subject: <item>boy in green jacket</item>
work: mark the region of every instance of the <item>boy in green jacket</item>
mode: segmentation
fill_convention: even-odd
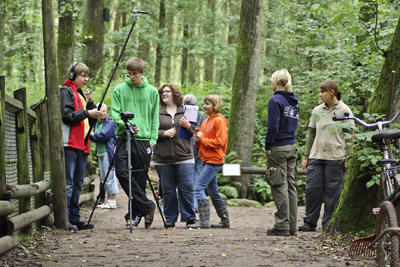
[[[145,217],[145,228],[150,227],[153,221],[155,208],[155,204],[147,198],[145,191],[146,187],[146,181],[148,169],[150,163],[153,147],[156,142],[158,137],[159,119],[159,99],[158,90],[153,86],[149,84],[147,79],[144,75],[144,62],[139,58],[132,58],[127,61],[126,66],[128,74],[125,79],[125,82],[115,87],[112,97],[112,116],[116,125],[117,145],[115,156],[115,164],[116,174],[123,189],[129,198],[128,158],[126,146],[126,127],[124,122],[121,118],[121,113],[126,112],[132,112],[135,117],[128,122],[136,124],[135,136],[137,147],[131,142],[131,162],[133,170],[142,170],[146,168],[144,171],[132,171],[131,188],[132,201],[129,202],[132,207],[132,218],[135,218],[133,225],[135,228],[139,222],[141,217]],[[128,212],[125,216],[126,224],[128,230],[130,226],[130,215],[128,206]],[[141,165],[143,160],[145,166]]]

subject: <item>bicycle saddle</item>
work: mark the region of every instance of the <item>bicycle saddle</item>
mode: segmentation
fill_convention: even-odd
[[[378,133],[372,136],[371,139],[374,142],[380,143],[385,139],[396,139],[400,138],[400,130],[387,130]]]

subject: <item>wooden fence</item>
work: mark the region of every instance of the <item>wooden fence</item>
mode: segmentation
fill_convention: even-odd
[[[26,94],[25,88],[14,91],[13,99],[5,93],[5,77],[0,75],[0,255],[12,250],[19,244],[18,233],[31,234],[43,225],[52,227],[54,222],[54,215],[53,193],[51,189],[51,178],[49,136],[50,136],[47,117],[47,105],[46,100],[32,108],[27,107]],[[80,203],[92,200],[94,196],[92,183],[95,179],[94,175],[85,178],[85,183],[88,193],[81,195]]]

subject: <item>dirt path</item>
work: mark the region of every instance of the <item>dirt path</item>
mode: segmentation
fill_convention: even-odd
[[[127,210],[127,198],[121,189],[117,199],[119,208],[112,210],[96,209],[92,221],[95,225],[95,229],[91,230],[74,232],[56,231],[48,231],[38,236],[30,245],[22,246],[0,258],[0,266],[63,266],[67,267],[92,266],[250,266],[375,266],[375,261],[353,260],[348,257],[347,247],[338,245],[333,241],[324,238],[320,229],[313,233],[300,233],[296,236],[286,237],[270,237],[266,235],[266,229],[273,226],[273,215],[275,208],[267,208],[229,207],[229,213],[231,220],[231,229],[199,229],[193,230],[185,228],[185,223],[178,222],[175,229],[164,229],[160,215],[157,209],[154,224],[148,229],[144,229],[144,221],[131,233],[125,229],[124,216]],[[82,209],[83,218],[88,219],[92,206],[86,205]],[[212,206],[211,223],[217,222],[218,218]],[[304,207],[299,207],[299,213],[298,222],[301,223],[301,217],[304,213]]]

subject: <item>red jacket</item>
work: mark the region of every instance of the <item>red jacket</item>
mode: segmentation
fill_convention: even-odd
[[[213,115],[208,117],[202,124],[200,130],[203,134],[199,142],[194,144],[199,150],[198,154],[200,158],[204,163],[219,164],[223,164],[226,153],[227,146],[228,140],[228,123],[229,123],[223,115],[219,113]]]
[[[96,106],[92,103],[88,103],[87,107],[85,103],[81,101],[85,99],[82,93],[82,100],[79,94],[73,81],[67,80],[64,85],[60,90],[60,98],[62,118],[62,127],[63,139],[64,147],[69,147],[79,149],[84,151],[88,154],[90,154],[89,138],[85,146],[84,142],[85,136],[88,133],[85,133],[85,120],[89,117],[87,109],[91,109]],[[89,104],[92,105],[89,108]]]

